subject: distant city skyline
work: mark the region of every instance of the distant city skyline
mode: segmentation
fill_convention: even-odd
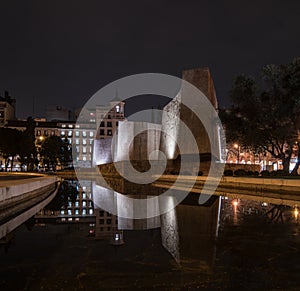
[[[71,2],[65,1],[38,2],[34,1],[19,2],[1,1],[0,8],[2,12],[0,20],[1,45],[0,50],[0,96],[6,89],[17,102],[17,117],[24,118],[33,114],[33,107],[36,116],[44,116],[47,105],[67,107],[72,110],[82,106],[98,90],[109,83],[127,75],[150,72],[181,76],[182,70],[199,67],[210,67],[220,106],[229,104],[228,94],[235,75],[242,73],[256,76],[262,66],[269,63],[282,64],[288,63],[295,57],[299,56],[300,38],[300,25],[299,21],[300,5],[299,1],[289,1],[288,5],[278,1],[252,1],[248,3],[237,1],[227,1],[223,3],[219,1],[152,1],[143,5],[138,1],[119,1],[109,2],[92,1],[85,3],[76,0]],[[134,102],[126,107],[129,113],[140,105]],[[145,101],[155,107],[160,101],[155,98]]]

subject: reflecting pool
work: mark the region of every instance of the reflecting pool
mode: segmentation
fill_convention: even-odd
[[[103,188],[92,181],[85,181],[79,185],[77,181],[64,181],[56,197],[44,208],[1,241],[0,250],[0,290],[62,290],[149,289],[153,288],[170,290],[183,289],[198,289],[245,290],[271,289],[297,290],[300,283],[299,275],[300,267],[300,244],[299,211],[297,205],[278,205],[260,200],[248,200],[230,196],[212,196],[205,205],[197,205],[193,199],[187,199],[173,210],[158,217],[135,220],[124,216],[124,211],[135,211],[121,201],[111,200],[117,194],[113,191]],[[108,213],[106,203],[114,203],[115,213]],[[123,211],[123,218],[117,215]]]

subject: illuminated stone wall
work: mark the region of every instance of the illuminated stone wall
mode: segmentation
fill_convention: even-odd
[[[112,138],[107,138],[103,139],[96,139],[94,140],[93,149],[93,166],[97,165],[110,163],[113,161],[112,146]]]
[[[144,122],[139,122],[125,121],[119,123],[118,135],[117,144],[117,154],[114,160],[115,162],[120,161],[129,160],[148,160],[150,153],[154,151],[159,149],[161,128],[161,125]],[[152,156],[152,159],[158,159],[158,152],[156,155]]]
[[[185,86],[183,86],[177,96],[168,104],[163,108],[162,123],[162,134],[160,148],[166,155],[168,159],[176,159],[179,153],[178,147],[176,146],[176,142],[180,140],[184,141],[188,139],[188,134],[186,129],[179,123],[180,119],[189,128],[197,143],[198,149],[193,148],[191,143],[184,142],[180,153],[181,155],[202,154],[211,154],[211,147],[208,135],[202,123],[193,112],[200,112],[205,104],[204,102],[199,102],[195,103],[195,96],[196,92]],[[204,93],[215,109],[217,109],[217,101],[213,82],[208,69],[204,68],[205,69],[198,69],[188,70],[183,72],[183,79],[194,85]],[[216,114],[212,109],[211,111],[207,110],[201,117],[211,125],[211,133],[213,142],[216,149],[217,149],[214,154],[218,159],[220,156],[219,146],[220,144],[220,138],[218,135],[218,127],[213,123],[215,120]],[[181,104],[182,103],[190,105],[187,107]]]

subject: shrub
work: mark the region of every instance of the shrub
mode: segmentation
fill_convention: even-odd
[[[234,173],[235,176],[247,176],[247,172],[246,171],[242,169],[237,169],[239,170],[235,170]]]
[[[262,177],[266,177],[270,176],[270,172],[267,170],[262,170],[264,171],[260,171],[262,172],[260,173]]]
[[[259,176],[259,172],[258,171],[254,171],[253,174],[255,176]]]
[[[227,170],[224,170],[224,174],[222,175],[227,176],[233,176],[233,171],[229,169],[225,169]]]
[[[285,174],[283,170],[277,170],[276,172],[276,176],[285,176]]]

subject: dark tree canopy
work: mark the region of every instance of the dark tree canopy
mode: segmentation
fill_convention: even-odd
[[[48,169],[50,165],[55,171],[57,165],[59,164],[64,165],[68,162],[69,162],[71,149],[67,139],[62,140],[60,137],[56,136],[49,136],[51,137],[47,137],[41,145],[41,149],[40,154],[43,160],[43,163],[47,165]]]
[[[13,163],[14,159],[18,154],[20,152],[22,137],[22,133],[19,131],[15,129],[7,128],[0,128],[0,151],[5,160],[5,169],[7,172],[9,162],[9,158],[11,158],[11,170],[13,167]]]
[[[298,141],[298,134],[300,127],[300,62],[299,58],[286,65],[268,65],[264,67],[261,72],[261,78],[259,82],[248,76],[240,75],[236,78],[230,93],[233,104],[229,110],[221,110],[220,115],[226,129],[226,134],[228,142],[237,142],[244,146],[250,147],[256,150],[261,149],[270,153],[273,157],[282,159],[285,172],[290,161],[292,148]]]

